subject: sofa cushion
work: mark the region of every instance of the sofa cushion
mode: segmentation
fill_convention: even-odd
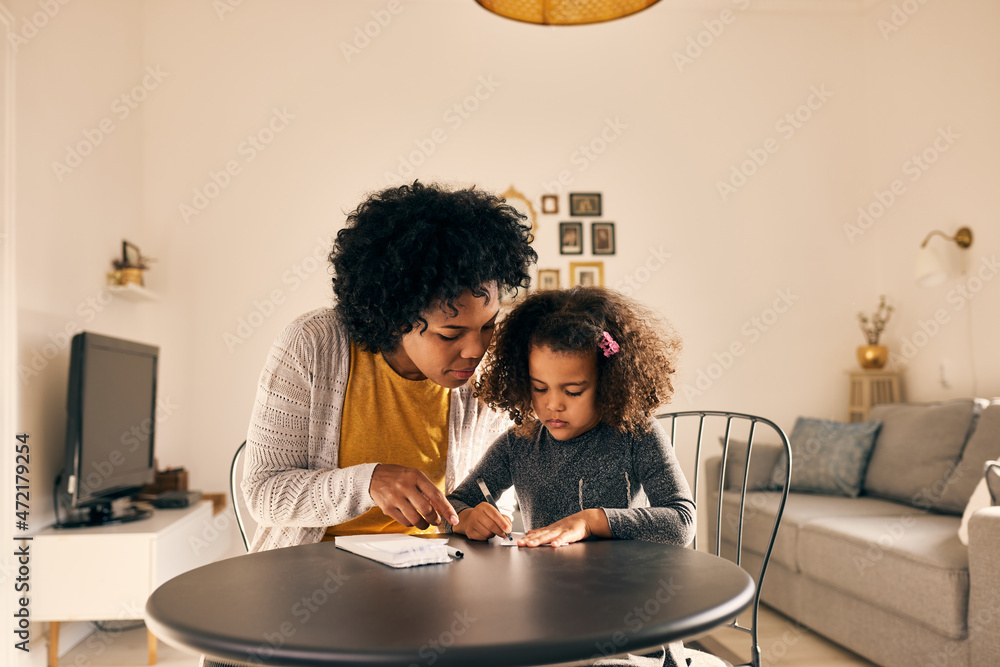
[[[825,420],[799,417],[789,438],[792,451],[791,491],[818,493],[855,497],[859,495],[870,455],[880,426],[880,422],[843,423]],[[785,456],[781,456],[775,464],[771,477],[772,484],[776,487],[783,485],[786,472]]]
[[[960,460],[950,474],[943,492],[935,507],[937,511],[961,514],[966,506],[977,484],[982,477],[983,467],[986,461],[1000,458],[1000,400],[995,400],[984,408],[976,421],[973,432],[963,450]]]
[[[959,518],[945,515],[919,513],[897,516],[841,517],[814,520],[799,530],[799,560],[803,574],[813,580],[850,594],[867,603],[909,618],[953,639],[963,639],[967,633],[966,619],[969,593],[968,550],[957,538]]]
[[[758,442],[755,437],[753,452],[749,462],[749,474],[747,478],[747,489],[752,490],[769,490],[775,488],[770,481],[775,464],[783,454],[784,446],[770,443]],[[734,438],[730,438],[726,461],[725,484],[727,489],[740,489],[743,484],[743,479],[746,469],[747,441]],[[720,444],[724,444],[724,437],[720,437]]]
[[[910,504],[920,508],[933,509],[940,498],[952,469],[959,460],[978,407],[972,399],[967,399],[937,404],[885,404],[875,406],[869,413],[869,420],[883,422],[869,462],[863,488],[867,494]]]
[[[815,520],[831,516],[844,517],[895,516],[920,513],[917,509],[894,502],[870,497],[852,498],[811,494],[789,493],[770,559],[797,574],[800,570],[798,554],[798,540],[801,527]],[[748,495],[744,510],[743,548],[759,555],[764,554],[781,497],[781,492],[753,492]],[[739,493],[727,492],[724,496],[722,541],[729,547],[728,554],[733,554],[736,545],[739,508]],[[712,515],[710,520],[714,522],[717,515],[717,507],[711,507]]]

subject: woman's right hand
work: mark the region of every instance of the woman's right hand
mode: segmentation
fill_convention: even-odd
[[[511,521],[489,502],[482,502],[474,508],[463,510],[459,517],[459,523],[455,528],[455,532],[463,533],[472,540],[487,540],[494,536],[504,537],[511,531],[512,527]]]
[[[442,492],[422,471],[394,464],[378,464],[374,470],[369,491],[371,497],[376,504],[387,516],[405,526],[414,526],[420,529],[425,529],[432,525],[439,525],[447,520],[452,524],[458,524],[457,514]]]

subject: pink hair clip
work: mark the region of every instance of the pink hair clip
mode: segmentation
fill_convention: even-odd
[[[603,350],[605,357],[609,357],[620,351],[620,346],[607,331],[604,331],[602,338],[599,343],[599,348]]]

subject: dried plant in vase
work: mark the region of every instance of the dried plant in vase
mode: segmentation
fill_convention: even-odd
[[[886,365],[888,358],[888,347],[879,344],[880,338],[895,307],[887,304],[885,295],[881,295],[878,307],[870,318],[862,312],[858,313],[859,324],[868,344],[858,347],[857,354],[859,362],[864,369],[880,369]]]
[[[150,264],[155,261],[155,258],[142,255],[137,246],[126,241],[122,241],[122,257],[111,260],[114,271],[110,276],[113,283],[119,285],[126,285],[131,283],[144,286],[143,271],[150,269]]]

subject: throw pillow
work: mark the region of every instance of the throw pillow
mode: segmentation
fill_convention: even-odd
[[[973,490],[983,477],[982,472],[986,461],[1000,458],[1000,400],[996,399],[985,407],[974,423],[974,430],[965,445],[959,461],[951,471],[943,490],[933,508],[938,511],[959,514],[966,507]]]
[[[866,494],[909,504],[920,509],[934,509],[941,498],[951,472],[959,460],[973,424],[973,419],[981,407],[972,399],[963,399],[944,403],[924,404],[907,404],[901,403],[876,405],[869,413],[869,419],[882,422],[877,443],[872,453],[864,482],[864,490]]]
[[[789,438],[792,451],[791,491],[819,493],[855,497],[859,495],[870,455],[881,424],[877,422],[845,423],[799,417]],[[776,487],[784,483],[785,465],[783,455],[774,467],[771,480]]]
[[[1000,464],[996,461],[989,461],[985,463],[986,469],[985,475],[980,480],[973,492],[964,510],[958,534],[960,540],[964,545],[968,545],[968,525],[972,515],[980,509],[993,505],[1000,505]]]

